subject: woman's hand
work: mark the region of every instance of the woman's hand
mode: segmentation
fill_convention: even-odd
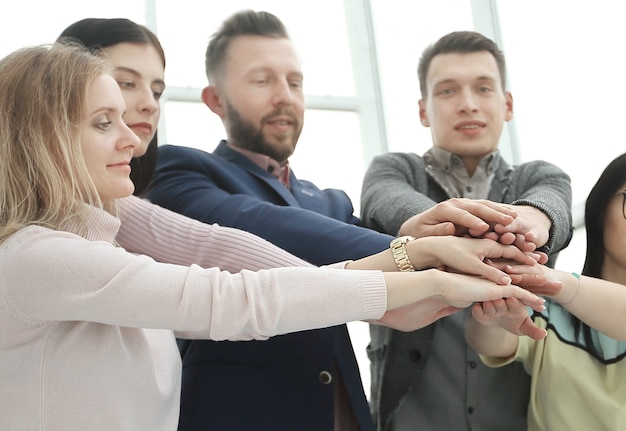
[[[564,285],[562,281],[557,279],[554,270],[543,265],[520,265],[515,262],[506,260],[495,260],[488,263],[506,272],[512,278],[512,283],[527,289],[538,295],[545,296],[549,296],[553,297],[560,294],[563,290]]]
[[[509,298],[477,303],[472,306],[472,316],[476,321],[485,326],[498,326],[506,330],[515,335],[521,336],[525,335],[537,340],[543,339],[548,334],[545,330],[536,326],[530,317],[524,304],[517,298],[513,297]]]
[[[491,301],[503,298],[516,298],[523,304],[529,306],[537,311],[543,311],[545,300],[524,289],[513,285],[499,285],[480,277],[449,273],[434,269],[421,271],[398,273],[384,273],[388,291],[388,310],[378,322],[398,330],[409,331],[424,327],[441,318],[449,315],[469,306],[475,302]]]
[[[410,242],[406,244],[408,254],[415,268],[437,268],[449,271],[482,276],[496,283],[504,285],[511,283],[511,277],[504,271],[498,267],[490,265],[490,261],[505,259],[509,261],[530,266],[535,265],[542,257],[539,253],[523,252],[513,245],[505,245],[489,239],[481,239],[451,236],[438,236],[421,238]]]

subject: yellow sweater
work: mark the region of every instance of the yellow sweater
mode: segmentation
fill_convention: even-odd
[[[528,431],[617,431],[626,430],[626,361],[623,360],[626,353],[626,343],[609,338],[597,332],[593,333],[594,343],[604,357],[598,358],[589,353],[583,341],[575,338],[570,320],[571,314],[554,302],[546,302],[547,310],[535,316],[534,320],[537,325],[548,330],[548,336],[539,342],[526,337],[520,337],[517,351],[514,357],[508,360],[482,357],[483,361],[490,366],[501,366],[514,360],[523,362],[525,368],[532,377],[531,392],[528,415]]]

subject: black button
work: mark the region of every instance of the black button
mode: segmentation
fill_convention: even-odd
[[[474,409],[473,407],[469,407],[468,410],[468,414],[472,414],[474,413]]]
[[[331,383],[332,381],[332,376],[330,372],[326,371],[322,371],[321,373],[320,371],[319,378],[321,383],[326,385]]]
[[[421,360],[421,356],[422,356],[420,352],[416,350],[414,350],[409,353],[409,356],[412,361],[417,362]]]
[[[471,193],[473,189],[472,188],[471,186],[467,186],[466,191]]]
[[[477,367],[477,363],[474,361],[469,361],[469,367],[473,369],[475,369]]]

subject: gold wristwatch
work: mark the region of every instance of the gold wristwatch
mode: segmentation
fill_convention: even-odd
[[[411,262],[406,249],[406,244],[410,241],[415,240],[415,238],[411,236],[402,236],[392,240],[390,244],[390,248],[394,259],[398,268],[402,272],[415,271],[415,269]]]

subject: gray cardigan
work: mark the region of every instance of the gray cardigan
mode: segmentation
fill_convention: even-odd
[[[364,178],[361,201],[363,223],[370,228],[395,235],[404,221],[446,199],[459,196],[443,171],[437,167],[428,151],[423,157],[413,153],[387,153],[376,157],[372,162]],[[509,166],[497,152],[493,161],[494,174],[489,193],[489,200],[496,202],[533,206],[543,211],[553,221],[549,240],[542,250],[549,254],[553,265],[556,253],[568,244],[572,234],[570,177],[555,165],[542,161],[534,161],[515,166]],[[386,430],[389,419],[415,383],[424,367],[431,349],[436,323],[420,330],[406,333],[375,325],[370,326],[371,342],[367,352],[371,361],[372,381],[370,402],[373,416],[379,430]]]

